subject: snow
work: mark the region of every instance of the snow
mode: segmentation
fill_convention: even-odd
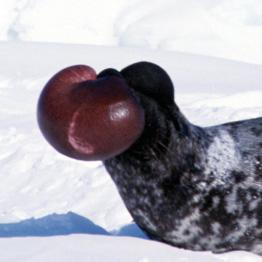
[[[192,252],[178,249],[152,241],[138,239],[127,237],[121,237],[96,236],[88,237],[84,235],[70,235],[72,236],[49,237],[47,242],[47,238],[26,238],[22,241],[18,238],[4,240],[0,239],[0,246],[7,252],[1,253],[1,262],[17,261],[36,262],[56,261],[71,262],[76,261],[80,262],[85,261],[99,262],[103,261],[110,262],[157,262],[161,261],[170,262],[185,262],[190,261],[213,262],[257,262],[261,261],[259,257],[252,254],[248,254],[244,252],[233,252],[229,254],[217,256],[213,255],[209,252]],[[12,245],[16,246],[16,253],[13,252]]]
[[[60,69],[75,64],[87,64],[99,71],[108,67],[122,68],[134,62],[145,60],[157,63],[167,70],[174,82],[176,101],[184,113],[193,123],[206,126],[237,120],[262,116],[262,0],[201,0],[197,1],[189,0],[54,0],[0,0],[0,119],[0,246],[1,262],[32,261],[36,262],[47,261],[121,261],[150,262],[154,261],[199,262],[251,262],[262,261],[261,257],[245,252],[237,251],[219,255],[215,255],[208,252],[191,252],[148,240],[144,233],[135,225],[121,200],[113,183],[100,162],[83,162],[73,160],[59,154],[50,147],[41,135],[36,122],[36,104],[41,89],[50,77]]]
[[[140,47],[155,49],[179,51],[234,59],[254,63],[262,63],[262,4],[261,0],[222,0],[218,1],[202,0],[106,0],[40,0],[0,0],[0,40],[13,40],[55,42],[103,45],[111,46]]]
[[[229,261],[248,262],[261,261],[261,257],[245,252],[238,251],[220,255],[215,255],[208,252],[191,252],[148,240],[141,230],[135,225],[121,200],[113,183],[100,162],[83,162],[73,160],[59,154],[50,147],[41,135],[36,122],[36,102],[42,87],[53,74],[64,67],[74,64],[89,64],[98,71],[110,66],[119,69],[133,62],[144,60],[155,62],[165,68],[175,82],[176,100],[183,112],[193,123],[207,126],[224,122],[262,116],[262,110],[262,66],[197,55],[191,55],[183,53],[119,47],[103,47],[84,45],[19,42],[0,42],[0,145],[0,245],[1,261],[106,261],[134,261],[141,262],[164,261],[193,262],[191,261],[225,262]]]

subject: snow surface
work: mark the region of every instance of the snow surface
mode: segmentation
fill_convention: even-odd
[[[236,252],[220,255],[214,255],[209,252],[193,252],[174,248],[170,246],[157,243],[157,242],[126,237],[91,236],[79,235],[66,236],[43,238],[23,238],[23,240],[17,238],[4,240],[0,239],[0,243],[1,249],[5,252],[1,252],[1,262],[19,261],[24,262],[45,262],[47,261],[62,262],[120,262],[192,262],[261,262],[261,258],[255,255],[244,252]]]
[[[14,40],[60,42],[105,45],[143,47],[156,49],[181,51],[230,58],[250,62],[262,64],[262,0],[146,0],[55,0],[0,0],[0,40]]]
[[[144,60],[155,62],[165,68],[174,81],[176,88],[176,100],[183,112],[193,123],[207,126],[224,122],[262,116],[262,66],[175,52],[150,51],[143,49],[89,46],[85,45],[47,44],[23,42],[1,42],[0,47],[0,158],[0,261],[35,261],[131,261],[144,262],[161,261],[192,262],[198,261],[219,262],[225,261],[247,262],[262,261],[261,257],[248,253],[239,251],[215,256],[209,252],[194,252],[182,250],[160,243],[147,240],[145,236],[133,222],[122,202],[113,183],[100,162],[84,162],[72,160],[57,153],[49,146],[40,133],[36,123],[36,105],[39,94],[43,86],[52,75],[64,67],[81,63],[90,65],[98,71],[110,66],[119,69],[133,62]]]

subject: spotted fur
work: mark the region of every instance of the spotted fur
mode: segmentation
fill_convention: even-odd
[[[211,250],[215,252],[223,252],[233,250],[247,250],[262,255],[262,118],[240,121],[217,126],[204,128],[193,125],[184,117],[175,103],[158,103],[154,92],[154,97],[150,97],[150,91],[144,92],[145,86],[139,86],[139,78],[133,90],[134,94],[144,108],[146,115],[146,125],[142,136],[125,152],[104,162],[106,168],[114,181],[127,208],[137,224],[152,238],[180,247],[193,250]],[[123,74],[130,86],[134,86],[130,79],[132,75],[132,69],[126,68]],[[149,74],[148,81],[150,81],[150,74],[155,73],[153,69]],[[171,87],[163,82],[162,90],[166,86]],[[154,88],[152,82],[150,88]],[[128,70],[129,74],[124,73]]]

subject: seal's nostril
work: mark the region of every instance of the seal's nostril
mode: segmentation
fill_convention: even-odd
[[[123,77],[120,72],[115,69],[111,68],[107,68],[109,69],[106,69],[100,72],[97,76],[97,78],[107,77],[112,76],[116,76],[122,78],[123,78]]]

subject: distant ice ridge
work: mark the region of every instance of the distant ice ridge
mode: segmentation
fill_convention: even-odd
[[[94,0],[40,0],[0,0],[0,15],[1,19],[0,30],[0,40],[16,40],[51,42],[76,43],[113,46],[132,46],[156,49],[181,51],[228,58],[262,64],[262,4],[261,0],[227,0],[215,1],[201,0],[197,1],[189,0]]]

